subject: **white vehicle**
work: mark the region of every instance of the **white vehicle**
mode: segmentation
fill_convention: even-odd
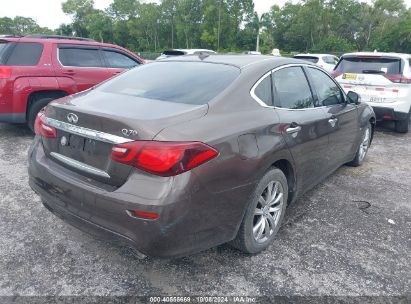
[[[329,54],[299,54],[292,57],[303,60],[311,62],[316,64],[320,66],[329,72],[333,71],[335,67],[339,60],[339,58],[333,55]]]
[[[409,125],[411,104],[411,54],[368,52],[351,53],[344,54],[341,58],[333,73],[334,78],[338,81],[346,92],[353,91],[359,94],[364,102],[366,102],[373,107],[377,120],[391,120],[395,121],[396,132],[406,133],[409,129]]]
[[[244,52],[243,53],[243,54],[254,55],[261,55],[261,52],[257,51],[246,51]]]
[[[217,54],[215,51],[207,49],[170,49],[172,50],[167,50],[162,53],[156,60],[164,59],[170,57],[176,56],[191,55],[197,55],[201,53],[209,54],[210,55]]]

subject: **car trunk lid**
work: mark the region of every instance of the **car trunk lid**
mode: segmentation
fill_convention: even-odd
[[[400,96],[406,93],[410,86],[411,81],[402,75],[403,65],[401,58],[397,57],[374,55],[372,56],[368,55],[366,56],[349,56],[342,58],[335,70],[334,75],[336,79],[342,86],[346,92],[353,91],[359,94],[364,102],[372,102],[376,103],[387,102],[394,102]]]
[[[207,112],[208,105],[194,105],[180,104],[129,96],[119,96],[115,94],[93,91],[88,92],[79,94],[75,97],[66,97],[50,104],[46,110],[46,123],[57,129],[57,138],[43,138],[43,145],[47,155],[64,166],[90,178],[116,186],[122,185],[130,174],[132,167],[111,160],[111,149],[116,144],[139,140],[152,140],[160,131],[168,126],[204,116]]]

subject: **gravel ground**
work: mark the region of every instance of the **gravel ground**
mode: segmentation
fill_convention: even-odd
[[[259,255],[247,256],[225,245],[191,256],[174,260],[136,259],[130,250],[96,239],[66,224],[46,210],[41,204],[39,198],[28,186],[26,156],[32,137],[26,126],[0,125],[0,296],[27,295],[33,296],[56,295],[80,295],[84,296],[109,295],[144,295],[148,296],[171,295],[185,296],[189,295],[308,296],[328,295],[347,296],[411,296],[411,133],[404,135],[393,133],[390,125],[379,127],[365,164],[360,168],[343,167],[288,208],[285,221],[274,244],[267,250]]]

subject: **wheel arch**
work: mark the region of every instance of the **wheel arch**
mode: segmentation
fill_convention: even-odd
[[[287,180],[288,186],[288,204],[289,204],[295,201],[297,194],[296,188],[297,189],[296,175],[294,167],[290,161],[284,158],[282,159],[277,160],[270,166],[272,167],[270,168],[275,167],[281,170],[284,174]]]
[[[26,115],[26,119],[28,118],[28,114],[32,105],[38,100],[45,98],[51,98],[56,99],[69,95],[66,91],[62,90],[42,90],[38,91],[35,91],[30,93],[27,100]]]

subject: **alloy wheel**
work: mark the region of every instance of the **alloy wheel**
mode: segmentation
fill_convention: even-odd
[[[360,145],[359,152],[359,160],[362,161],[365,157],[369,147],[370,143],[370,128],[367,128],[364,133],[363,139]]]
[[[281,217],[281,213],[283,212],[284,196],[284,191],[282,186],[280,182],[273,181],[269,183],[260,196],[254,213],[253,222],[253,234],[254,238],[257,243],[263,243],[267,241],[273,233],[278,224]]]

